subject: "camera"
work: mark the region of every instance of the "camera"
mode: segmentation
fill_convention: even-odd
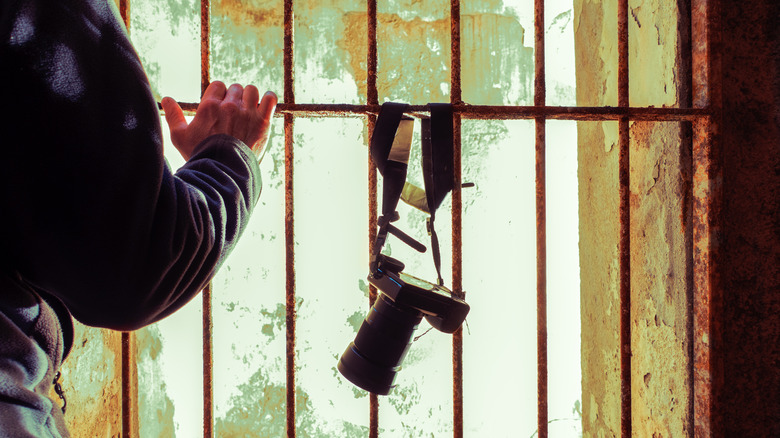
[[[444,286],[441,274],[441,260],[437,236],[433,225],[436,210],[453,186],[452,146],[453,140],[453,112],[450,104],[428,104],[432,117],[422,120],[422,162],[425,190],[412,186],[406,180],[414,120],[404,115],[410,105],[385,101],[381,108],[371,140],[370,153],[377,168],[383,176],[383,191],[382,214],[377,221],[378,231],[370,263],[368,281],[380,291],[355,337],[339,360],[338,369],[342,375],[355,385],[372,393],[383,395],[389,394],[402,362],[413,340],[412,336],[424,317],[432,327],[446,333],[454,333],[464,321],[470,309],[467,303]],[[439,277],[436,284],[403,273],[405,266],[401,261],[380,253],[389,233],[420,252],[426,252],[426,247],[390,223],[399,219],[395,209],[400,199],[429,214],[427,225],[432,244],[434,263]]]
[[[362,324],[354,341],[350,343],[337,365],[342,375],[357,386],[370,392],[382,395],[389,394],[404,357],[412,342],[412,337],[423,317],[435,328],[445,333],[453,333],[461,325],[469,311],[469,305],[444,286],[431,283],[402,272],[404,268],[403,262],[380,254],[376,269],[368,277],[369,282],[381,291]]]

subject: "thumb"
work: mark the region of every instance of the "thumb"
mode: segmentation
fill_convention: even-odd
[[[169,97],[162,98],[161,104],[164,111],[166,120],[171,132],[183,130],[188,126],[182,110],[178,103],[173,99]]]

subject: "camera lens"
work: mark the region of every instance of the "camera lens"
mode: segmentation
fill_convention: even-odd
[[[362,324],[354,341],[347,348],[338,363],[338,368],[342,375],[355,385],[370,392],[386,396],[393,386],[393,382],[411,342],[412,336],[423,316],[418,310],[397,304],[384,294],[380,294]]]

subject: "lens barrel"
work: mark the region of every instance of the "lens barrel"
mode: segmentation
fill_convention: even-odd
[[[338,363],[338,368],[342,375],[355,385],[370,392],[386,396],[393,386],[393,382],[411,342],[414,332],[421,321],[423,314],[414,308],[398,305],[385,295],[380,293],[362,324],[354,341],[347,348]]]

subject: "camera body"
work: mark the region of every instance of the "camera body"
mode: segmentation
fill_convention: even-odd
[[[402,262],[379,253],[378,267],[368,277],[368,281],[391,299],[398,305],[415,309],[423,314],[432,327],[445,333],[453,333],[463,322],[470,309],[469,305],[462,299],[456,296],[446,287],[429,282],[407,274],[403,272],[404,266]]]

